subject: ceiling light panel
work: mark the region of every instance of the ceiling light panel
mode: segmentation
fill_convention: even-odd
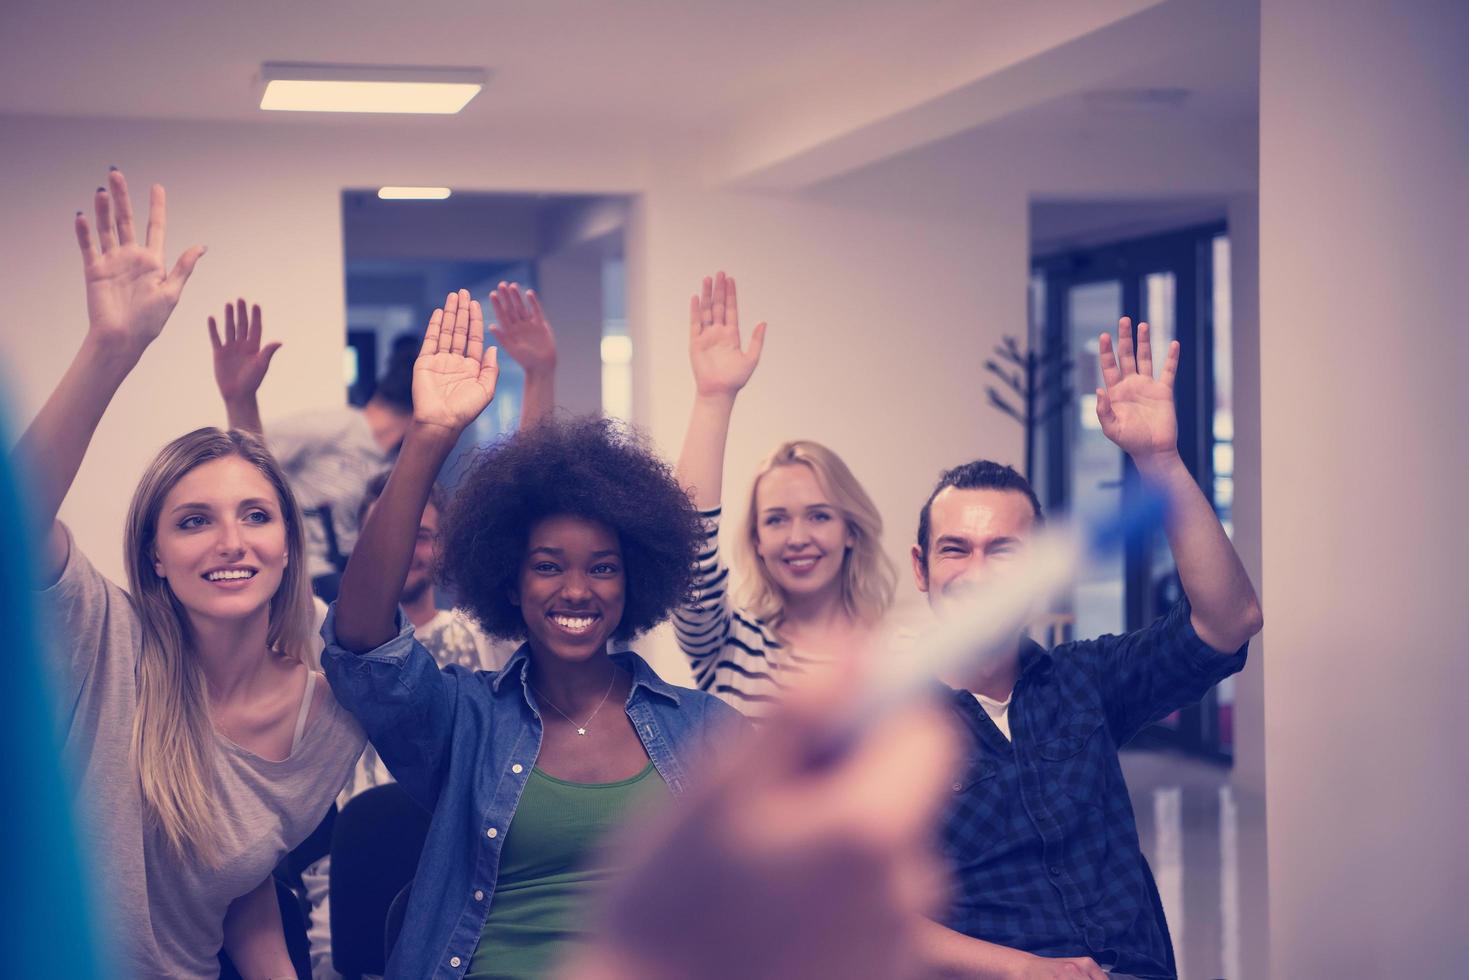
[[[456,114],[483,89],[488,75],[481,69],[443,68],[403,68],[267,63],[262,66],[261,76],[264,86],[260,106],[263,110],[283,111],[416,114]]]

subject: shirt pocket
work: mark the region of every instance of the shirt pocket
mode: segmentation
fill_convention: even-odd
[[[1102,763],[1106,738],[1104,714],[1098,710],[1088,709],[1076,713],[1060,725],[1051,737],[1039,742],[1035,749],[1051,796],[1058,791],[1067,799],[1082,806],[1100,809],[1105,807],[1106,766]]]
[[[948,810],[943,825],[947,831],[944,836],[944,849],[948,858],[958,867],[988,859],[1013,836],[1010,826],[1013,806],[1017,803],[1014,797],[1014,787],[1005,789],[1001,763],[988,759],[975,764],[952,782]]]

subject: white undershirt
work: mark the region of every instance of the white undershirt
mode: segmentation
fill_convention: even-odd
[[[1008,719],[1008,713],[1013,695],[1009,696],[1002,702],[974,692],[970,692],[1007,740],[1012,740]]]

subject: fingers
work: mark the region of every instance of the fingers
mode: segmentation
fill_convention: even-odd
[[[510,301],[516,320],[523,321],[528,318],[527,308],[523,297],[520,291],[518,284],[512,282],[509,286],[509,295]]]
[[[216,353],[222,349],[223,345],[216,321],[214,317],[211,316],[207,319],[212,348]],[[226,307],[227,311],[230,308]]]
[[[551,332],[551,326],[546,318],[538,297],[534,290],[527,290],[526,297],[529,309],[529,315],[539,322],[546,328],[547,332]]]
[[[714,279],[705,277],[702,283],[700,299],[700,321],[702,327],[712,326],[713,290]]]
[[[498,377],[498,348],[491,346],[485,350],[484,355],[480,363],[478,378],[488,393],[490,400],[493,400]]]
[[[1119,319],[1117,351],[1121,373],[1123,377],[1136,373],[1136,364],[1132,332],[1131,318],[1123,317]]]
[[[469,305],[469,329],[465,356],[481,363],[484,347],[484,336],[485,326],[482,305],[477,301],[471,301]]]
[[[1096,393],[1096,412],[1098,420],[1106,432],[1115,421],[1115,415],[1105,388],[1097,388]]]
[[[497,324],[502,326],[508,323],[510,319],[510,310],[506,304],[506,299],[502,291],[506,285],[502,282],[499,288],[492,290],[489,297],[494,311]],[[499,337],[499,333],[494,334]]]
[[[117,246],[111,196],[105,187],[98,187],[94,197],[94,208],[96,217],[98,242],[102,253],[106,253]]]
[[[761,321],[755,328],[752,334],[747,355],[752,364],[758,364],[763,347],[767,323]]]
[[[168,282],[176,294],[181,291],[188,279],[192,274],[197,263],[207,252],[207,246],[192,246],[181,255],[175,264],[168,277]]]
[[[702,317],[700,296],[696,294],[691,296],[690,305],[690,340],[696,339],[700,334],[702,327]],[[79,238],[85,226],[85,221],[79,217]]]
[[[444,309],[438,308],[431,314],[420,351],[419,357],[435,355],[439,349],[439,339],[441,326],[445,313]]]
[[[74,229],[85,267],[95,261],[99,253],[93,240],[89,223],[82,211],[77,211],[74,221]]]
[[[713,325],[720,326],[727,324],[727,280],[724,272],[719,272],[716,276],[713,287],[711,312]]]
[[[725,280],[727,285],[726,306],[726,317],[729,324],[737,329],[739,324],[736,285],[734,277],[729,277]]]
[[[460,289],[457,294],[457,300],[454,311],[453,328],[448,349],[450,353],[464,355],[468,341],[471,302],[470,295],[467,289]],[[445,315],[447,320],[450,310],[446,307]]]
[[[242,343],[248,350],[248,343],[250,338],[249,317],[246,301],[242,298],[237,300],[235,324],[236,324],[235,337],[236,341]]]
[[[251,308],[249,341],[252,351],[259,351],[263,335],[262,322],[262,314],[261,307],[255,303]]]
[[[237,334],[235,316],[235,308],[234,304],[227,304],[225,308],[225,325],[224,340],[227,345],[232,345],[236,342]]]
[[[1154,377],[1150,332],[1149,324],[1145,320],[1137,326],[1137,368],[1139,373],[1150,380]]]
[[[1099,363],[1104,382],[1110,388],[1122,381],[1122,375],[1112,343],[1110,335],[1103,332],[1099,339]]]
[[[1160,379],[1171,391],[1174,386],[1181,353],[1181,343],[1175,340],[1170,343],[1168,353]]]
[[[164,189],[161,184],[153,184],[150,193],[149,221],[146,236],[146,247],[161,257],[164,250],[166,226],[166,202]]]
[[[119,169],[112,167],[109,173],[109,184],[115,212],[117,237],[119,245],[129,245],[135,242],[133,213],[125,177]]]

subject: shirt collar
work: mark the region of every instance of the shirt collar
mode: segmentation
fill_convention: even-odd
[[[666,682],[637,654],[630,650],[611,652],[612,659],[632,674],[632,688],[629,695],[630,701],[640,687],[677,705],[681,703],[678,688]],[[506,678],[514,676],[521,682],[523,694],[529,687],[529,671],[530,663],[528,642],[523,642],[490,683],[492,690],[498,694]]]

